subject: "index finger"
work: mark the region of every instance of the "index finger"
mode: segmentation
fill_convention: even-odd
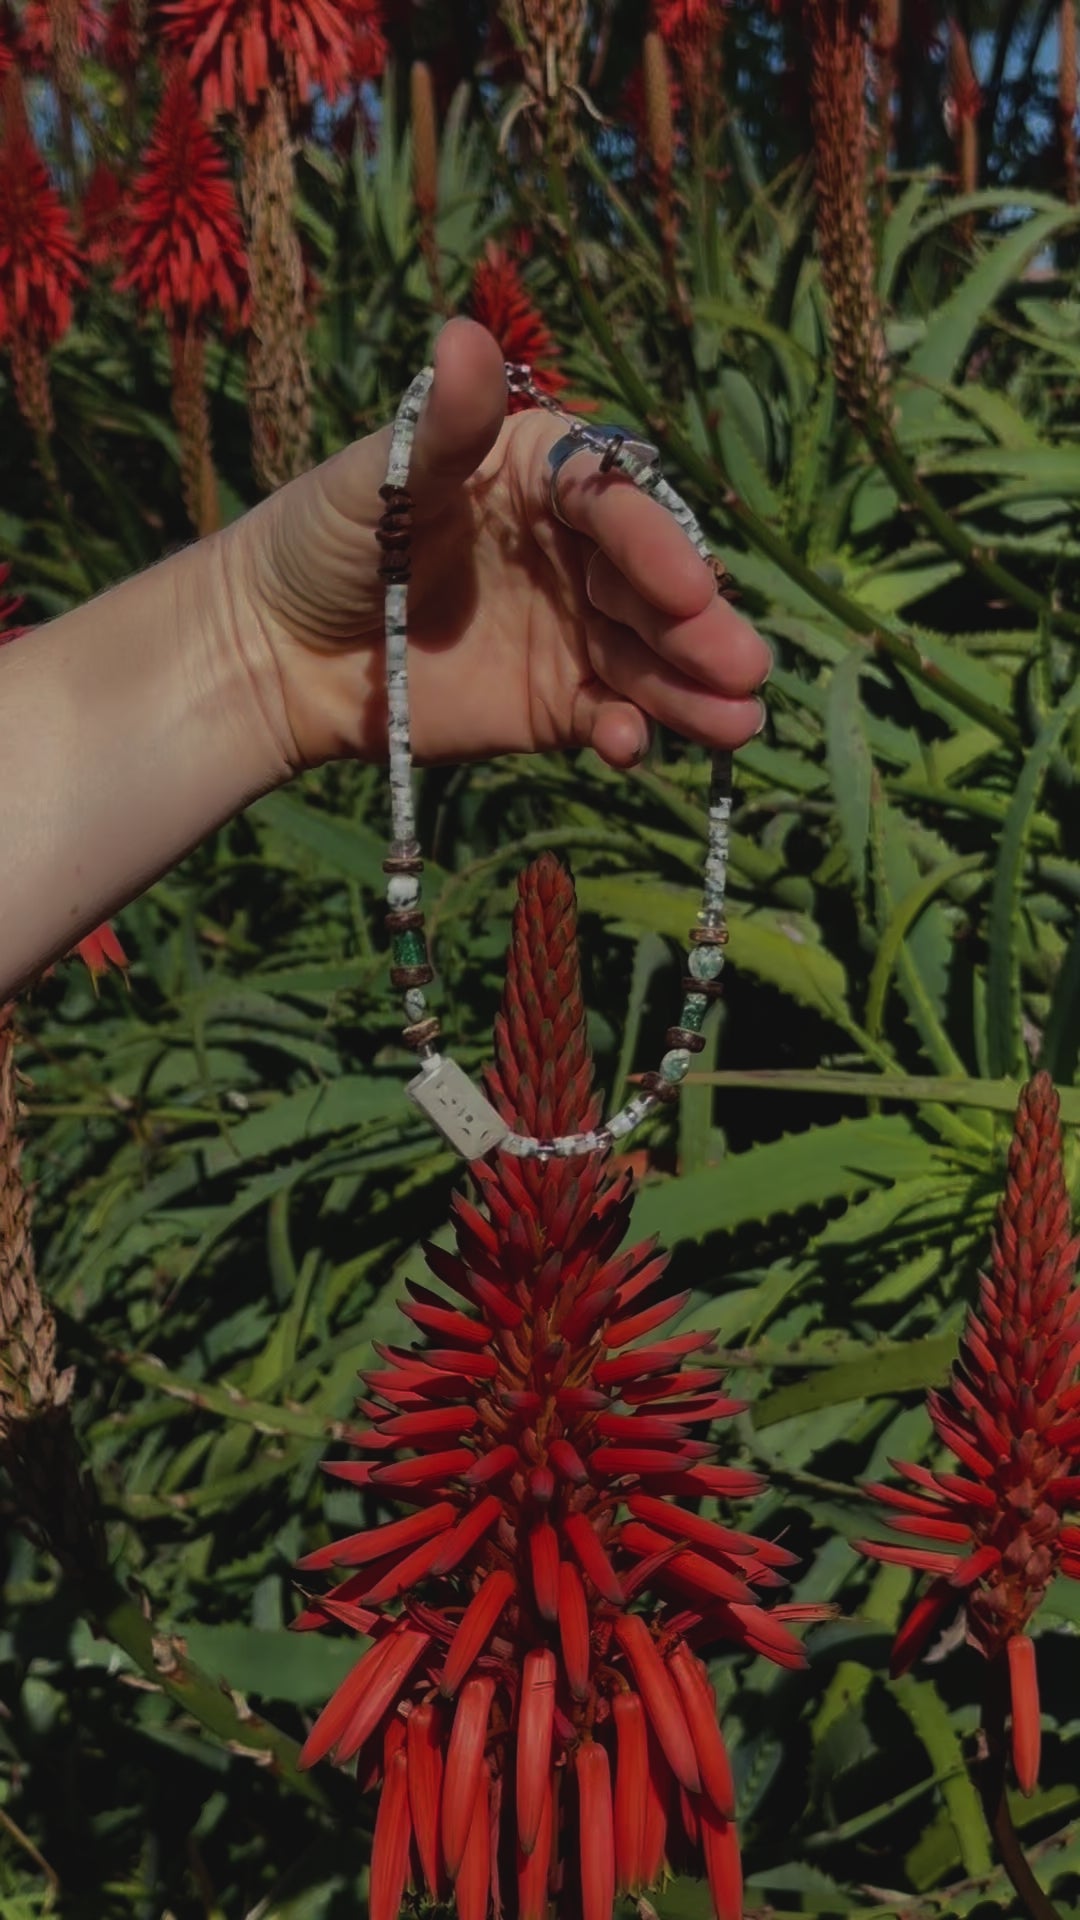
[[[703,611],[716,593],[716,577],[668,509],[615,469],[602,473],[599,454],[584,446],[561,466],[556,477],[558,509],[572,528],[602,550],[640,595],[669,617],[681,621]],[[562,436],[553,433],[540,448],[543,468],[540,491],[557,523],[552,496],[552,471],[548,461],[549,452]]]

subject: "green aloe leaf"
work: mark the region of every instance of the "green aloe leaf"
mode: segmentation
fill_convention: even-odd
[[[1020,962],[1016,928],[1023,910],[1022,877],[1032,822],[1046,775],[1080,704],[1080,685],[1073,686],[1047,721],[1024,762],[1000,839],[989,918],[986,1011],[986,1055],[991,1075],[1015,1074],[1022,1057],[1020,1025]]]
[[[937,390],[954,377],[989,309],[1039,251],[1080,218],[1077,211],[1058,205],[1019,224],[982,255],[928,321],[923,339],[907,361],[901,403],[902,430],[906,438],[925,428],[939,403]]]
[[[958,1333],[948,1333],[903,1343],[885,1342],[866,1348],[863,1357],[815,1372],[803,1381],[779,1388],[756,1401],[751,1412],[755,1427],[761,1430],[782,1421],[856,1401],[892,1396],[944,1385],[957,1351]]]
[[[668,1245],[770,1218],[920,1176],[942,1164],[933,1148],[901,1116],[876,1116],[863,1120],[842,1121],[772,1141],[726,1159],[720,1165],[670,1182],[647,1186],[638,1198],[634,1215],[635,1231],[645,1235],[655,1233]]]
[[[866,658],[854,649],[835,668],[830,679],[825,720],[826,750],[841,833],[859,895],[865,892],[873,763],[865,728],[859,688],[860,676],[867,664]]]

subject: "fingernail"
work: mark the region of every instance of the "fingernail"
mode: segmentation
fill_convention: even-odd
[[[632,767],[640,764],[647,758],[651,745],[651,734],[647,729],[641,738],[630,763]]]
[[[758,700],[759,716],[758,722],[751,737],[757,737],[763,732],[766,726],[768,718],[768,710],[763,701]]]

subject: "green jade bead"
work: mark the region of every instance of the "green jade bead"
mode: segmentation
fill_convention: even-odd
[[[707,997],[699,995],[688,995],[683,1002],[678,1024],[682,1027],[696,1033],[702,1030],[709,1002]]]
[[[428,962],[426,938],[421,930],[410,930],[395,935],[392,944],[393,965],[403,967],[422,966]]]
[[[691,1055],[686,1049],[673,1049],[662,1056],[659,1070],[663,1079],[671,1084],[677,1084],[682,1081],[690,1068]]]

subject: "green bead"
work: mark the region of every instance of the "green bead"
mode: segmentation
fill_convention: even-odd
[[[422,930],[409,930],[396,935],[393,940],[393,963],[397,966],[406,967],[426,965],[428,959],[426,940]]]
[[[694,979],[707,981],[717,978],[723,970],[724,960],[723,948],[718,946],[701,946],[691,949],[688,963],[689,973]]]
[[[673,1049],[662,1057],[659,1070],[663,1079],[672,1084],[680,1083],[689,1069],[691,1056],[686,1049]]]
[[[707,997],[698,995],[688,995],[684,1000],[678,1023],[681,1027],[697,1032],[701,1032],[709,1003]]]

